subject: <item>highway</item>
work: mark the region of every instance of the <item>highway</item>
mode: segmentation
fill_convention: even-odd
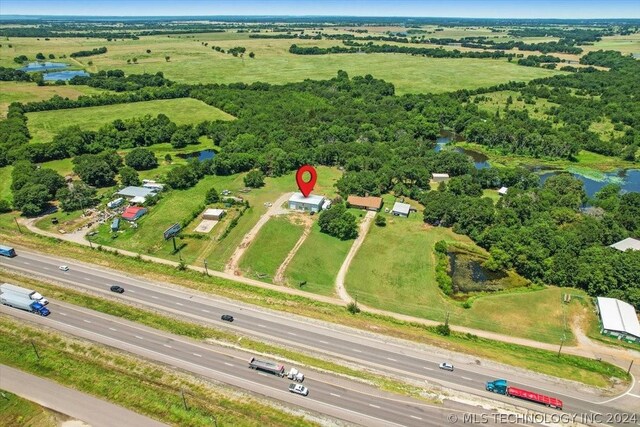
[[[126,301],[212,325],[303,350],[340,359],[413,380],[426,381],[427,385],[443,386],[458,391],[462,396],[470,394],[513,404],[529,409],[542,410],[539,405],[489,393],[484,390],[484,382],[505,377],[512,385],[563,399],[565,413],[613,413],[622,412],[614,406],[618,401],[599,396],[588,388],[510,367],[476,359],[472,357],[428,346],[396,339],[338,325],[265,309],[169,285],[135,279],[118,272],[73,261],[53,258],[22,250],[16,258],[0,258],[0,266],[53,279],[59,282],[109,295]],[[448,361],[455,365],[455,372],[439,371],[438,363]],[[109,286],[117,284],[127,289],[123,295],[109,293]],[[222,313],[233,315],[236,320],[231,324],[219,320]],[[64,263],[71,269],[65,273],[57,268]]]
[[[53,314],[45,318],[26,312],[0,305],[0,314],[6,314],[113,347],[212,379],[220,381],[246,390],[352,423],[369,426],[441,426],[447,424],[447,415],[471,412],[489,414],[487,410],[480,410],[471,406],[448,402],[444,405],[436,405],[380,391],[370,386],[305,369],[305,385],[311,390],[307,397],[291,394],[288,390],[289,380],[248,368],[248,360],[252,357],[251,353],[214,345],[205,344],[182,337],[159,331],[111,316],[66,304],[51,301],[49,306]]]

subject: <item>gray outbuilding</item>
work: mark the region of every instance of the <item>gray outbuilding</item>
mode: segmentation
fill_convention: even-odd
[[[411,206],[408,204],[399,202],[395,202],[392,209],[391,213],[396,216],[407,217],[408,217],[411,210]]]
[[[323,196],[315,195],[310,194],[307,198],[302,193],[298,192],[293,194],[288,201],[289,209],[296,210],[300,210],[314,212],[318,212],[322,209],[325,199]]]

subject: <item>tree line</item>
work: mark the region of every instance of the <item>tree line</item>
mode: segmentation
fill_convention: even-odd
[[[74,58],[79,57],[84,57],[97,55],[106,53],[108,48],[104,47],[99,47],[101,48],[95,48],[91,50],[85,50],[74,52],[70,54],[70,57]]]

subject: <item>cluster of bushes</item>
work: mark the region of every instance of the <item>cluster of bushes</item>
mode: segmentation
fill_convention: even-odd
[[[123,70],[117,70],[100,71],[89,76],[75,76],[70,80],[70,84],[75,85],[83,85],[110,90],[118,92],[129,91],[134,91],[146,87],[156,87],[171,86],[173,82],[164,78],[163,72],[158,72],[154,74],[134,74],[126,76]]]
[[[436,243],[434,248],[437,261],[436,266],[436,281],[441,290],[450,297],[453,293],[453,281],[449,273],[449,261],[448,250],[446,241],[441,240]]]
[[[321,212],[318,221],[321,232],[325,233],[343,240],[347,240],[356,238],[358,234],[358,229],[356,217],[352,214],[348,212],[344,203],[336,203],[329,208]]]

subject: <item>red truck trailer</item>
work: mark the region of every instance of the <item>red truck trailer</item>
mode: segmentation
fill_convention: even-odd
[[[516,387],[508,386],[507,381],[503,379],[493,381],[486,383],[486,390],[508,396],[515,397],[534,402],[543,404],[547,406],[562,410],[563,406],[563,402],[559,399],[530,391],[517,388]]]
[[[541,394],[509,386],[507,389],[507,395],[543,404],[550,407],[556,408],[561,410],[563,406],[563,402],[561,400]]]

